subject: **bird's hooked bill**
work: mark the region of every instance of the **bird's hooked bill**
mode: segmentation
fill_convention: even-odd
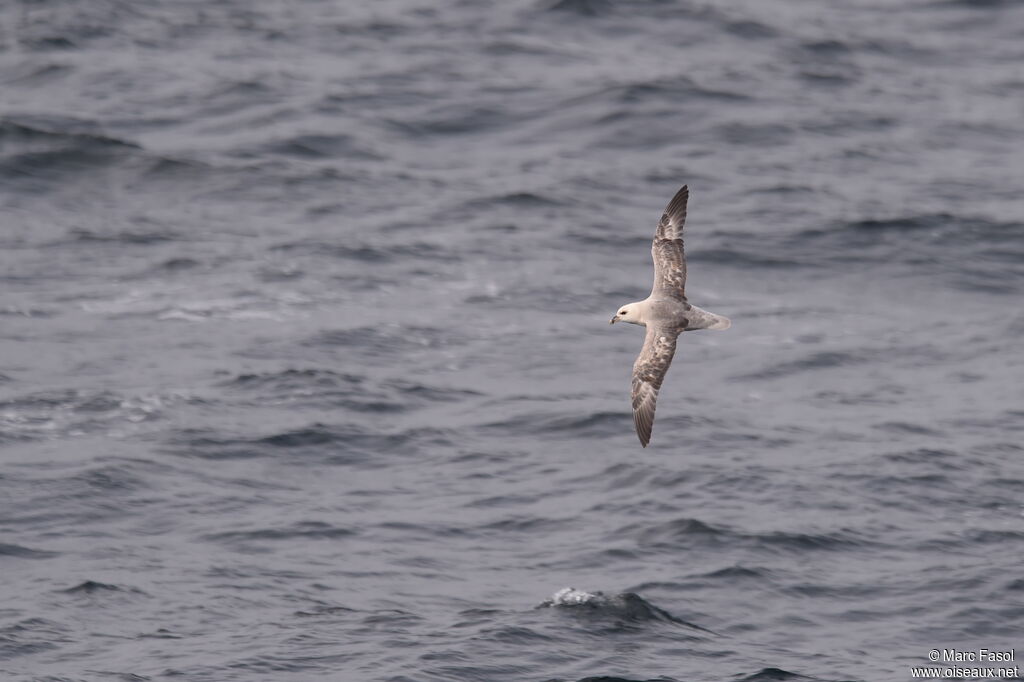
[[[613,324],[617,321],[618,317],[619,316],[615,316],[610,320],[609,324]]]

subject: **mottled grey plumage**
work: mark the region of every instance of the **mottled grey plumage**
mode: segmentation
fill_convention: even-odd
[[[647,328],[645,340],[640,354],[634,363],[632,381],[632,404],[635,428],[642,445],[646,447],[650,440],[654,419],[657,397],[665,375],[673,359],[680,329],[662,329],[649,324]]]
[[[651,294],[646,300],[626,305],[612,318],[611,323],[620,320],[646,326],[647,330],[644,345],[634,364],[632,382],[632,404],[636,431],[644,448],[650,442],[658,394],[675,352],[677,338],[682,332],[700,329],[727,329],[731,324],[728,318],[711,313],[692,305],[687,301],[685,290],[687,272],[683,239],[683,228],[687,212],[688,186],[683,186],[669,203],[658,225],[652,246],[655,275]]]
[[[685,286],[687,270],[684,250],[683,229],[687,212],[687,205],[689,193],[688,186],[684,185],[669,203],[659,222],[652,245],[652,254],[655,270],[655,278],[652,293],[662,293],[677,300],[686,301]]]

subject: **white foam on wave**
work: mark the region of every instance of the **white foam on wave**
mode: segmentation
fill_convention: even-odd
[[[549,601],[549,605],[554,606],[570,606],[591,603],[600,599],[600,593],[595,594],[573,588],[574,587],[567,587],[555,592]]]
[[[125,294],[104,300],[92,300],[80,305],[86,313],[117,316],[128,315],[153,316],[160,320],[173,320],[191,322],[203,322],[216,319],[245,320],[267,320],[282,321],[287,317],[300,314],[317,302],[313,297],[294,291],[262,292],[258,294],[246,292],[233,296],[210,297],[198,296],[195,292],[180,288],[157,290],[133,290]]]

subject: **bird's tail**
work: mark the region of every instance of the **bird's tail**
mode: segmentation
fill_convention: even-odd
[[[715,314],[711,314],[713,318],[712,322],[705,328],[713,330],[725,330],[731,328],[731,320],[727,317]]]
[[[690,319],[686,330],[710,329],[713,330],[724,330],[731,327],[731,320],[727,317],[710,312],[693,306],[689,315]]]

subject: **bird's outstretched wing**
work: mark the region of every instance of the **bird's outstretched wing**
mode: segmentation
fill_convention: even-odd
[[[664,330],[648,323],[644,345],[634,365],[632,380],[632,403],[635,427],[641,443],[645,448],[650,440],[655,413],[657,397],[665,375],[673,359],[679,330]]]
[[[659,222],[652,245],[652,255],[654,263],[655,273],[652,295],[668,296],[686,302],[685,285],[687,272],[683,238],[683,229],[687,211],[688,187],[684,185],[671,200]]]

